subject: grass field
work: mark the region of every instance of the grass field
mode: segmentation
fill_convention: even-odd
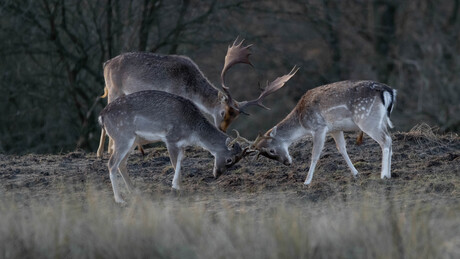
[[[45,201],[28,198],[27,204],[15,200],[19,197],[10,197],[9,201],[2,201],[0,208],[0,258],[143,258],[147,257],[166,258],[455,258],[460,255],[459,216],[460,208],[457,204],[451,205],[414,201],[409,196],[407,201],[391,201],[384,198],[367,196],[359,200],[326,202],[318,204],[312,202],[286,204],[279,198],[269,205],[270,196],[253,198],[248,205],[242,197],[237,201],[225,199],[218,201],[184,199],[180,197],[159,198],[154,200],[138,197],[132,199],[129,205],[121,207],[114,203],[109,195],[95,190],[87,192],[85,199],[75,199],[71,192],[58,197],[51,197]]]
[[[57,155],[0,156],[0,258],[300,258],[460,258],[460,196],[458,190],[460,182],[460,141],[458,137],[431,135],[419,129],[409,133],[394,134],[393,179],[380,180],[380,151],[374,142],[367,138],[363,146],[358,147],[353,144],[354,135],[348,137],[349,154],[361,175],[354,180],[332,141],[328,141],[311,185],[307,188],[302,184],[308,167],[310,144],[307,140],[294,145],[291,150],[296,164],[289,168],[265,159],[243,161],[218,180],[212,178],[212,156],[201,150],[189,149],[183,164],[182,192],[178,193],[169,190],[173,173],[164,147],[149,148],[146,159],[139,154],[133,154],[128,164],[129,173],[140,193],[134,195],[125,195],[129,202],[123,206],[114,203],[106,165],[107,157],[102,161],[87,153],[79,152]]]

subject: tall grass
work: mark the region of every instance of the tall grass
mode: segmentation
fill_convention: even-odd
[[[76,200],[69,195],[65,197],[29,200],[27,204],[5,196],[0,202],[0,258],[206,258],[420,258],[457,257],[460,252],[458,205],[440,208],[419,204],[397,204],[384,200],[371,200],[355,203],[304,204],[286,205],[281,202],[270,204],[270,209],[264,209],[265,204],[227,206],[225,202],[202,203],[172,198],[151,199],[135,198],[125,207],[117,206],[106,193],[91,191],[85,199]]]

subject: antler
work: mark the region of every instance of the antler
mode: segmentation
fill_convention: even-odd
[[[265,139],[269,139],[273,138],[269,136],[265,136],[261,133],[259,133],[255,140],[252,143],[251,148],[253,148],[254,149],[261,140]]]
[[[239,132],[235,129],[232,130],[236,133],[236,137],[233,140],[228,143],[228,147],[230,147],[234,144],[239,141],[242,141],[248,144],[249,144],[249,146],[243,149],[241,153],[239,154],[238,159],[239,160],[243,158],[256,151],[251,149],[254,142],[252,142],[243,137],[240,136]]]
[[[266,136],[261,133],[260,132],[254,141],[250,141],[247,139],[243,137],[241,137],[238,131],[234,129],[233,131],[236,133],[236,137],[228,144],[229,147],[239,141],[242,141],[248,144],[250,144],[242,151],[241,156],[241,158],[245,157],[253,153],[257,152],[257,158],[258,158],[260,154],[256,147],[259,142],[265,139],[270,139],[274,138],[270,136]]]
[[[249,60],[249,55],[251,55],[249,48],[253,45],[251,44],[246,46],[242,46],[244,39],[237,45],[238,37],[237,37],[231,46],[228,47],[227,53],[225,57],[225,61],[224,66],[221,73],[221,82],[223,90],[227,96],[227,103],[233,106],[233,100],[229,91],[229,89],[225,84],[225,75],[227,71],[234,65],[238,63],[243,63],[248,64],[253,67],[253,66]]]
[[[292,78],[299,69],[294,66],[292,70],[286,75],[277,78],[269,84],[267,82],[267,85],[264,90],[259,96],[257,99],[249,101],[244,101],[239,103],[239,110],[244,113],[244,109],[252,105],[256,105],[266,109],[269,110],[269,108],[264,105],[263,106],[262,100],[263,101],[265,97],[269,95],[283,87],[286,82]]]
[[[236,133],[236,138],[235,138],[231,141],[229,142],[228,146],[232,146],[234,144],[239,141],[242,141],[250,145],[251,145],[254,143],[250,141],[245,138],[240,136],[239,132],[235,129],[232,130]]]

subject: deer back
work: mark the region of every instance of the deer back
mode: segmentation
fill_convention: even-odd
[[[320,127],[327,125],[332,129],[337,128],[343,130],[356,130],[355,122],[372,117],[373,109],[374,105],[383,105],[387,111],[388,117],[393,105],[394,97],[395,93],[393,89],[384,84],[371,81],[342,81],[318,87],[310,90],[301,98],[291,116],[297,116],[304,127],[314,131],[317,124]]]
[[[225,143],[227,136],[218,130],[206,119],[195,105],[189,100],[179,96],[160,91],[150,90],[146,91],[142,91],[121,97],[110,103],[104,108],[100,115],[100,122],[107,132],[107,134],[116,140],[133,136],[137,136],[139,143],[147,143],[156,140],[161,140],[167,142],[180,142],[178,141],[200,142],[207,138],[221,144]]]
[[[115,97],[112,100],[121,96],[144,90],[157,90],[167,92],[184,97],[191,100],[196,104],[205,106],[207,108],[216,106],[219,102],[218,97],[219,92],[208,80],[199,69],[195,63],[187,57],[175,55],[163,55],[143,52],[141,53],[124,53],[108,61],[104,65],[104,75],[109,92]]]

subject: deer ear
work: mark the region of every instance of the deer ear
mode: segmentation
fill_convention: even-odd
[[[275,137],[276,135],[277,130],[277,126],[273,127],[270,133],[270,137]]]
[[[226,95],[220,91],[218,91],[218,100],[222,102],[225,102],[227,99]]]

